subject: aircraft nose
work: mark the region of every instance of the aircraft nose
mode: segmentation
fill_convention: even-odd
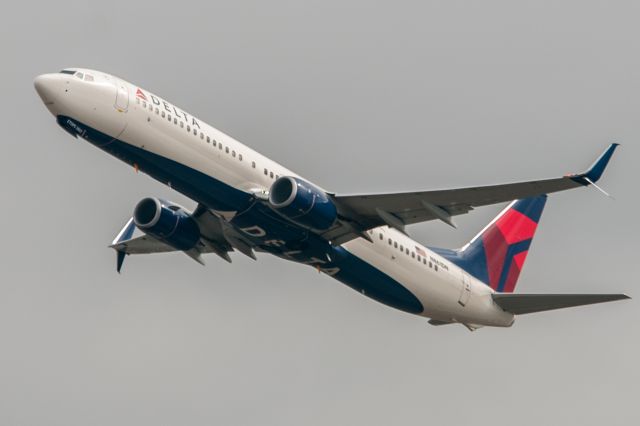
[[[45,105],[52,105],[54,102],[55,87],[57,82],[56,75],[54,74],[44,74],[37,76],[34,80],[34,85],[35,89],[41,98]]]

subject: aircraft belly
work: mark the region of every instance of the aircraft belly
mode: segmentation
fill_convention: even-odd
[[[425,317],[470,324],[501,326],[510,326],[513,322],[513,316],[501,310],[493,303],[490,295],[491,291],[485,284],[473,282],[470,300],[463,306],[458,303],[460,293],[462,289],[462,282],[460,278],[460,269],[453,267],[448,270],[436,271],[413,258],[392,248],[384,242],[375,239],[373,244],[362,239],[358,239],[345,244],[345,248],[366,263],[373,265],[382,273],[388,276],[415,296],[424,309],[418,314]]]

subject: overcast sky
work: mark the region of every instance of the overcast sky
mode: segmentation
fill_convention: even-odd
[[[278,0],[266,2],[13,2],[0,17],[2,147],[0,161],[3,214],[0,223],[0,425],[378,425],[453,424],[457,425],[632,424],[640,422],[637,405],[640,388],[640,311],[638,307],[638,163],[640,152],[640,7],[637,2],[537,1],[446,1],[386,2],[331,0],[315,2]],[[588,188],[551,196],[517,288],[521,292],[626,292],[635,300],[520,317],[511,329],[482,329],[472,333],[461,326],[431,327],[425,319],[385,307],[308,268],[261,254],[256,262],[236,253],[231,266],[213,255],[203,268],[182,254],[128,258],[121,276],[115,272],[115,254],[107,247],[143,196],[162,196],[192,207],[194,203],[58,128],[32,87],[35,75],[74,66],[94,68],[112,73],[152,91],[324,187],[340,193],[353,193],[447,188],[550,177],[584,170],[611,141],[623,144],[600,183],[616,197],[613,201]],[[459,248],[503,207],[491,205],[458,219],[458,231],[438,222],[411,226],[409,233],[424,244]]]

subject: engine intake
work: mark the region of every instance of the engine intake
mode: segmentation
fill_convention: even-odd
[[[135,225],[144,232],[168,244],[176,249],[185,251],[195,247],[200,238],[200,230],[198,225],[188,212],[176,205],[156,198],[145,198],[138,203],[134,210],[133,217]]]
[[[337,209],[326,193],[313,185],[299,178],[285,176],[277,179],[272,185],[269,194],[269,204],[278,212],[292,221],[300,225],[314,230],[323,231],[328,229],[333,225],[337,218]]]

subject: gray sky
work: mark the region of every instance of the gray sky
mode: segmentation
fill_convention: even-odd
[[[317,2],[285,1],[247,2],[15,2],[0,17],[2,64],[0,116],[4,133],[0,157],[0,190],[3,197],[0,296],[0,425],[258,425],[519,424],[631,424],[640,420],[636,406],[640,387],[640,313],[636,300],[520,317],[511,329],[482,329],[472,334],[460,326],[434,328],[423,319],[387,308],[308,268],[262,255],[257,263],[237,254],[231,266],[212,256],[204,269],[181,254],[128,258],[122,276],[115,273],[115,255],[107,246],[141,198],[156,194],[192,206],[191,202],[58,128],[34,91],[33,77],[74,65],[105,70],[147,88],[323,186],[341,193],[417,190],[497,183],[582,171],[612,140],[623,144],[600,183],[617,198],[613,201],[587,189],[551,196],[517,289],[522,292],[625,292],[637,298],[638,179],[640,88],[639,3],[616,1],[383,2],[328,0]],[[427,245],[461,246],[503,207],[494,205],[458,219],[458,231],[438,223],[413,226],[410,234]]]

